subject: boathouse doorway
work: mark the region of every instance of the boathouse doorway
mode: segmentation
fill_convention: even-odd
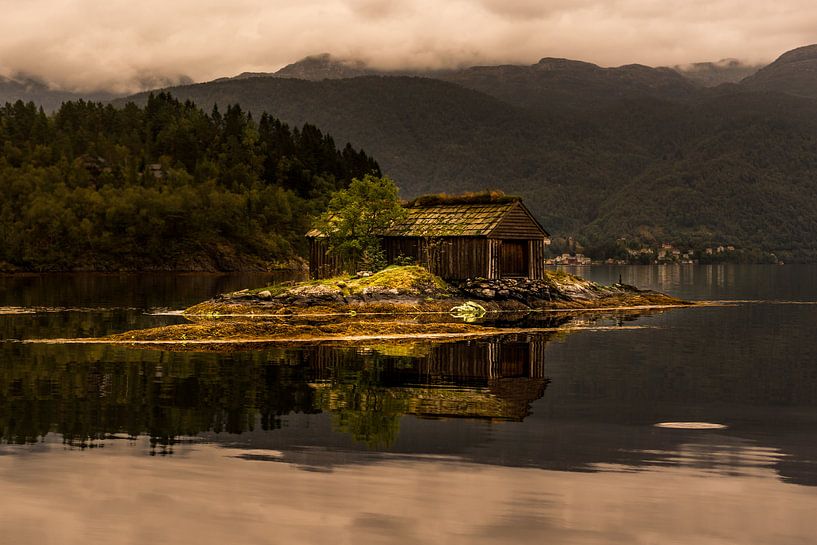
[[[500,248],[500,277],[525,277],[529,276],[529,265],[528,240],[502,240]]]

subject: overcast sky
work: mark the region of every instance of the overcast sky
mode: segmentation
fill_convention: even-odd
[[[337,56],[360,58],[380,67],[427,67],[506,62],[533,63],[543,56],[566,57],[611,66],[636,62],[651,65],[679,64],[733,57],[755,62],[769,61],[790,48],[817,42],[817,2],[810,0],[222,0],[0,0],[0,74],[27,73],[66,88],[89,90],[97,87],[125,91],[184,74],[198,82],[246,71],[272,71],[309,54],[331,52]]]

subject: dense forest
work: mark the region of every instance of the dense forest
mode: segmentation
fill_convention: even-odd
[[[3,197],[0,203],[0,268],[8,270],[223,270],[264,268],[298,254],[309,220],[324,208],[331,193],[347,185],[352,178],[380,172],[378,164],[364,152],[347,145],[339,150],[333,139],[309,123],[295,129],[268,114],[252,115],[235,104],[207,113],[190,102],[182,102],[165,93],[149,96],[141,107],[130,103],[120,108],[82,100],[65,103],[51,116],[33,103],[16,102],[0,108],[0,181]]]

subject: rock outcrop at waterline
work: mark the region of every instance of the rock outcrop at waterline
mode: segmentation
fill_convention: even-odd
[[[472,300],[478,301],[488,311],[512,310],[561,309],[601,307],[657,305],[679,305],[685,302],[658,292],[643,290],[623,284],[605,286],[559,271],[548,271],[544,279],[470,279],[455,285],[446,283],[420,266],[390,267],[371,275],[348,276],[289,285],[280,285],[254,290],[246,290],[222,295],[187,309],[186,316],[241,315],[299,315],[325,313],[379,313],[432,312],[448,311],[453,307]]]
[[[420,266],[390,267],[372,275],[366,274],[247,290],[221,295],[187,309],[184,314],[191,323],[128,332],[83,342],[102,342],[179,347],[208,346],[232,347],[256,343],[414,341],[420,339],[441,341],[556,330],[569,325],[571,313],[577,310],[589,314],[616,309],[642,311],[691,304],[669,296],[624,285],[605,286],[558,271],[549,271],[544,279],[535,281],[474,279],[455,285],[449,285]],[[503,312],[502,317],[523,316],[537,310],[555,311],[542,323],[532,327],[521,322],[511,327],[491,319],[490,312]]]

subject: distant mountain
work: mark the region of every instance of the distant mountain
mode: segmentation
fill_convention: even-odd
[[[228,79],[243,79],[261,77],[292,78],[311,81],[320,81],[326,79],[345,79],[364,76],[409,76],[439,79],[492,96],[512,105],[544,111],[572,108],[603,107],[617,100],[639,98],[686,99],[695,94],[696,85],[673,69],[665,68],[653,68],[636,64],[613,68],[603,68],[594,64],[566,59],[544,58],[534,65],[475,66],[463,69],[429,70],[382,70],[371,67],[359,60],[340,59],[325,53],[307,57],[272,73],[247,72]]]
[[[81,99],[99,102],[107,102],[126,95],[129,93],[116,93],[104,91],[77,92],[60,89],[43,82],[35,78],[20,75],[12,78],[0,76],[0,105],[7,103],[13,103],[19,100],[26,102],[34,102],[37,106],[41,106],[45,112],[50,113],[59,109],[62,103]],[[169,77],[147,74],[140,77],[136,82],[137,87],[143,89],[154,89],[192,83],[191,79],[186,76]]]
[[[62,103],[70,100],[85,99],[100,101],[107,101],[113,99],[115,95],[101,92],[88,94],[71,92],[54,89],[43,83],[34,79],[25,77],[7,78],[0,76],[0,104],[11,103],[21,100],[25,102],[31,101],[40,106],[47,112],[55,111]]]
[[[776,254],[785,260],[817,260],[817,104],[814,79],[816,47],[794,50],[740,83],[732,83],[747,66],[729,61],[695,65],[684,75],[673,69],[629,65],[611,69],[571,60],[547,58],[532,66],[488,66],[410,77],[389,74],[363,75],[371,68],[323,56],[307,59],[278,71],[298,77],[251,75],[171,89],[173,93],[207,108],[237,103],[257,114],[265,110],[291,124],[313,123],[375,156],[384,172],[396,178],[407,198],[425,192],[501,189],[522,196],[556,238],[572,236],[583,243],[587,252],[597,256],[620,255],[622,241],[631,246],[669,242],[696,248],[724,244]],[[710,89],[720,79],[730,84]],[[131,98],[144,102],[146,93]]]
[[[550,111],[567,107],[596,109],[624,99],[666,99],[671,100],[688,99],[696,94],[696,86],[676,71],[666,68],[654,68],[635,64],[612,68],[603,68],[590,63],[557,58],[544,58],[531,66],[513,65],[473,67],[442,76],[444,80],[485,93],[517,106],[544,111]]]
[[[566,59],[544,58],[534,65],[476,66],[462,69],[428,70],[382,70],[370,67],[360,60],[338,59],[326,53],[305,58],[273,73],[244,73],[230,79],[245,79],[251,77],[283,77],[314,81],[329,79],[343,79],[364,76],[410,76],[439,79],[478,91],[513,105],[546,111],[567,107],[601,106],[626,98],[648,98],[685,99],[695,93],[695,85],[676,71],[666,68],[653,68],[641,65],[630,65],[614,68],[603,68],[594,64]]]
[[[702,62],[685,65],[676,65],[671,68],[690,80],[704,87],[714,87],[726,83],[737,83],[754,74],[764,66],[758,65],[746,64],[739,60],[735,59],[723,59],[716,62]]]
[[[436,78],[454,72],[452,69],[427,70],[399,69],[390,70],[374,68],[357,59],[346,59],[338,58],[328,53],[308,56],[294,63],[287,65],[275,72],[245,72],[230,78],[220,78],[214,81],[223,81],[229,79],[244,79],[258,77],[271,77],[300,79],[310,81],[320,81],[326,79],[344,79],[365,76],[412,76]]]
[[[172,93],[207,108],[237,103],[257,114],[265,110],[295,126],[309,121],[373,155],[386,173],[396,178],[406,196],[442,191],[453,192],[499,188],[522,196],[555,237],[576,236],[592,255],[611,255],[619,251],[621,239],[632,245],[672,242],[697,248],[725,243],[774,253],[787,260],[817,260],[817,112],[817,101],[783,94],[753,93],[738,85],[713,94],[700,89],[668,70],[655,71],[636,66],[599,74],[595,67],[549,60],[535,70],[552,65],[559,76],[550,80],[554,104],[573,105],[565,108],[548,107],[531,91],[531,105],[525,107],[524,92],[505,100],[446,81],[426,78],[373,76],[316,81],[267,77],[228,80],[173,88]],[[597,81],[599,87],[576,91],[573,97],[564,89],[580,85],[564,73],[582,74],[586,81]],[[600,100],[601,89],[623,79],[617,95]],[[530,68],[517,77],[523,82],[503,89],[526,89]],[[668,87],[650,86],[647,82],[668,82]],[[487,70],[492,80],[502,70]],[[146,93],[131,98],[143,103]]]
[[[817,45],[809,45],[785,53],[772,63],[746,79],[741,83],[744,88],[756,91],[775,91],[805,97],[817,98]]]
[[[309,56],[295,63],[290,64],[275,72],[273,76],[318,81],[324,79],[339,79],[378,74],[376,70],[367,68],[366,64],[358,60],[342,60],[334,58],[328,53],[317,55]]]

